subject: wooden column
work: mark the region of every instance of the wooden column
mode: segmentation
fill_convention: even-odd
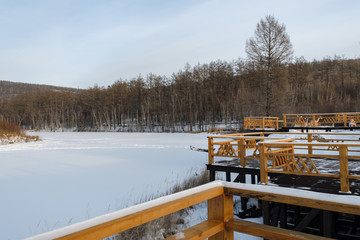
[[[268,182],[267,164],[267,159],[265,155],[266,150],[265,147],[264,143],[259,143],[260,149],[260,181],[263,183],[267,184]]]
[[[208,137],[208,160],[209,164],[213,164],[214,162],[214,156],[213,143],[213,139],[212,137]]]
[[[312,126],[310,127],[315,127],[316,116],[314,115],[312,115]]]
[[[240,139],[239,138],[238,144],[239,156],[240,160],[240,164],[242,167],[246,167],[246,161],[245,157],[246,155],[246,151],[245,146],[246,142],[244,138]]]
[[[335,228],[334,224],[335,220],[334,217],[334,213],[330,211],[323,210],[322,219],[323,226],[322,227],[323,236],[326,237],[334,237]]]
[[[283,122],[284,127],[287,127],[287,123],[286,116],[287,115],[283,114],[283,118],[284,124]]]
[[[262,129],[265,130],[265,118],[262,118]]]
[[[311,145],[308,145],[308,154],[311,155],[313,154],[313,150]],[[307,135],[309,136],[307,138],[309,143],[311,143],[313,139],[312,136],[313,135],[308,133]]]
[[[215,181],[216,175],[216,174],[215,170],[210,170],[210,182]]]
[[[344,114],[343,117],[344,127],[348,126],[347,125],[347,114]]]
[[[349,192],[349,181],[348,174],[349,176],[348,161],[348,150],[346,146],[341,146],[340,144],[339,151],[340,170],[340,176],[341,192]]]
[[[225,223],[226,222],[233,218],[233,195],[227,195],[223,194],[223,195],[216,197],[212,199],[208,200],[208,220],[213,220]],[[224,230],[217,234],[207,239],[212,240],[234,240],[234,232],[231,230],[226,230],[224,226]]]

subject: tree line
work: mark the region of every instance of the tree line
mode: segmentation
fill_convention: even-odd
[[[24,93],[0,102],[0,111],[1,117],[9,122],[13,122],[26,129],[43,129],[54,130],[65,129],[95,131],[103,130],[144,131],[190,131],[197,130],[206,131],[208,127],[217,123],[230,124],[240,127],[244,117],[251,116],[264,116],[269,110],[266,94],[269,90],[263,80],[268,73],[252,61],[241,59],[229,62],[219,60],[204,64],[198,64],[192,67],[188,64],[181,70],[169,77],[152,74],[137,77],[130,80],[119,80],[107,87],[94,86],[86,90],[66,91],[41,90]],[[318,61],[307,62],[304,58],[297,58],[290,63],[282,64],[272,71],[271,106],[270,116],[280,116],[284,113],[347,112],[360,111],[359,85],[360,81],[360,59],[346,59],[336,56]]]
[[[57,130],[66,128],[78,130],[173,131],[205,130],[210,126],[219,123],[241,127],[241,121],[246,116],[279,116],[283,113],[296,113],[347,112],[358,111],[359,101],[360,59],[345,59],[337,56],[317,61],[307,62],[303,57],[293,59],[292,45],[284,24],[280,24],[274,16],[268,15],[257,24],[253,37],[247,40],[245,47],[247,58],[229,62],[220,60],[193,66],[187,65],[181,70],[169,77],[150,74],[144,77],[139,76],[128,81],[122,79],[107,87],[95,86],[86,90],[56,90],[58,91],[46,90],[24,93],[0,103],[0,113],[3,119],[16,123],[24,128]]]

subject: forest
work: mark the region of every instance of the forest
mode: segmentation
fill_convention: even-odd
[[[86,90],[66,89],[49,89],[43,88],[18,94],[13,97],[1,100],[0,105],[0,117],[9,122],[17,124],[24,129],[44,129],[55,131],[67,129],[77,131],[205,131],[210,127],[220,124],[241,129],[243,117],[262,116],[281,117],[282,114],[297,113],[318,113],[351,112],[359,111],[360,58],[348,59],[339,56],[327,57],[321,60],[306,61],[303,57],[294,58],[292,44],[284,26],[273,15],[268,15],[257,24],[253,37],[246,41],[245,51],[247,55],[246,59],[239,58],[230,62],[219,60],[193,66],[186,64],[183,69],[168,76],[161,76],[151,73],[128,80],[119,80],[107,87],[94,86]]]
[[[152,74],[141,76],[128,80],[119,80],[107,87],[95,86],[85,90],[41,90],[31,91],[0,101],[0,116],[7,121],[15,123],[25,129],[31,129],[38,130],[43,129],[55,131],[67,129],[75,131],[204,131],[218,123],[240,127],[244,117],[255,116],[264,116],[266,112],[266,85],[263,80],[267,71],[260,69],[251,61],[244,59],[239,59],[231,62],[218,60],[205,64],[198,64],[194,66],[187,64],[180,70],[169,77]],[[300,113],[349,112],[360,111],[359,85],[360,81],[360,59],[345,59],[339,56],[325,58],[320,61],[309,62],[302,58],[295,58],[292,62],[279,66],[272,73],[274,78],[271,90],[271,111],[269,115],[281,117],[282,113]]]

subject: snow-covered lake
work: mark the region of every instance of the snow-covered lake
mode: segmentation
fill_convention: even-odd
[[[35,134],[42,138],[41,142],[14,144],[0,146],[0,190],[1,194],[0,217],[0,227],[1,239],[20,239],[58,228],[132,205],[139,202],[142,198],[164,192],[177,182],[196,172],[204,169],[207,162],[207,153],[191,151],[189,147],[191,145],[207,149],[207,134],[165,133],[53,133],[40,132]]]

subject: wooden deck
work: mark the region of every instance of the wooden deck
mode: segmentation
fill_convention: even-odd
[[[350,113],[321,113],[299,114],[283,114],[283,119],[279,119],[278,117],[244,117],[244,131],[264,131],[268,130],[279,131],[288,131],[292,129],[295,129],[308,132],[310,130],[323,130],[327,132],[330,132],[334,130],[351,130],[349,131],[360,129],[360,112],[354,112]]]
[[[289,133],[292,138],[284,138],[284,133],[274,132],[260,132],[256,133],[235,134],[209,137],[209,163],[206,168],[210,171],[210,179],[215,181],[217,173],[228,181],[252,184],[264,183],[294,189],[305,189],[309,191],[346,196],[352,195],[360,198],[360,134],[352,133]],[[264,224],[303,231],[309,233],[340,239],[360,239],[360,217],[352,214],[336,214],[330,211],[320,211],[314,208],[305,209],[290,205],[262,201],[260,209],[248,208],[247,198],[241,198],[242,211],[237,214],[243,218],[256,216],[260,210],[264,220]]]

